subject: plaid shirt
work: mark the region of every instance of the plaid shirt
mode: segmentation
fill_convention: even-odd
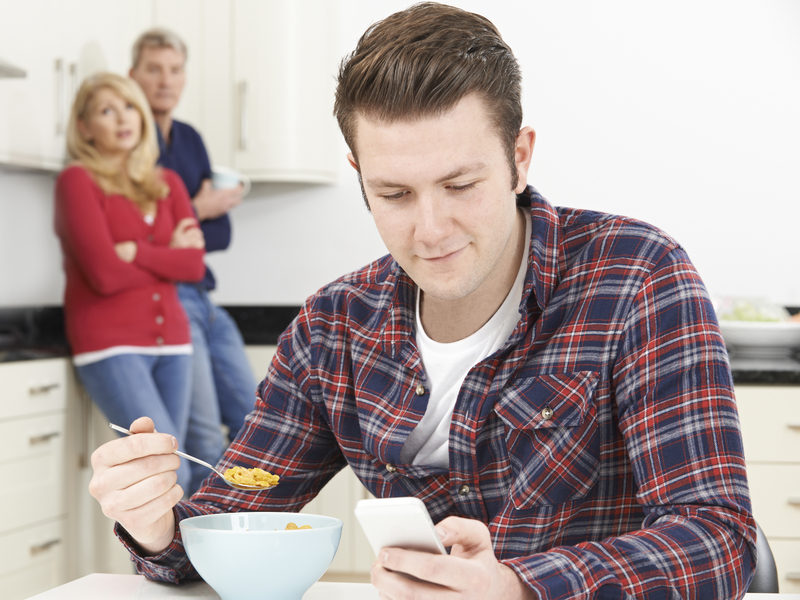
[[[389,255],[331,284],[312,296],[282,337],[265,381],[259,387],[257,404],[244,429],[222,459],[222,466],[262,467],[281,476],[281,484],[268,494],[236,492],[210,478],[192,500],[175,506],[176,519],[217,511],[300,510],[346,463],[375,497],[416,496],[425,502],[435,522],[452,514],[488,523],[497,557],[514,569],[541,598],[734,598],[743,596],[754,568],[755,538],[739,424],[725,348],[703,284],[681,246],[656,228],[631,219],[587,211],[552,207],[530,186],[517,202],[531,208],[533,228],[519,323],[503,348],[473,367],[461,387],[450,426],[449,471],[400,463],[400,449],[424,413],[430,392],[414,337],[414,284]],[[152,578],[176,582],[196,575],[185,556],[178,531],[170,548],[151,560],[133,556],[141,572]]]

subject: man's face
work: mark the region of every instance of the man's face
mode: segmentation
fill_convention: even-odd
[[[519,174],[517,189],[512,191],[507,154],[480,98],[473,95],[464,98],[447,114],[437,117],[381,124],[358,115],[355,140],[358,162],[350,155],[351,162],[360,172],[365,193],[380,235],[390,253],[427,296],[443,301],[460,300],[492,283],[492,273],[507,268],[518,259],[513,241],[521,222],[516,217],[515,194],[524,190],[533,142],[533,131],[520,137],[528,141],[528,148],[517,148],[516,168]]]
[[[172,113],[179,100],[185,83],[185,73],[184,68],[185,58],[182,53],[170,47],[143,47],[137,67],[131,69],[129,74],[140,86],[143,90],[154,114]]]

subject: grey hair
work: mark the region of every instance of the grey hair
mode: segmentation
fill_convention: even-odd
[[[179,52],[184,56],[184,60],[188,59],[187,47],[183,40],[174,32],[168,29],[162,27],[158,27],[147,30],[138,37],[133,46],[132,51],[132,68],[137,68],[140,59],[142,51],[145,47],[152,48],[160,48],[169,47]]]

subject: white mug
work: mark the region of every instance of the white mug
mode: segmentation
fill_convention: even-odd
[[[231,189],[243,184],[242,197],[246,196],[249,192],[251,188],[251,183],[249,178],[245,175],[227,167],[217,166],[213,166],[211,176],[212,186],[216,189]]]

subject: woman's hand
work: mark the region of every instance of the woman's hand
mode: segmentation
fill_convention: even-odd
[[[119,258],[126,263],[132,263],[136,257],[137,249],[137,243],[134,241],[127,241],[115,244],[114,248]]]
[[[181,220],[174,229],[170,243],[170,248],[184,248],[203,249],[205,246],[204,237],[202,231],[198,226],[197,219],[188,217]]]

